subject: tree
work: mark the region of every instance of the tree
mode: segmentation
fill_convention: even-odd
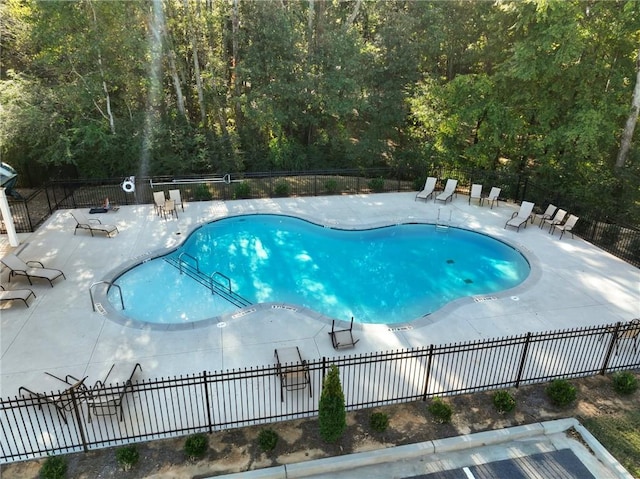
[[[318,419],[321,437],[327,442],[332,443],[336,442],[342,435],[346,428],[346,416],[345,401],[337,366],[331,365],[329,371],[324,380],[322,392],[319,403],[319,415]]]
[[[625,165],[631,145],[631,142],[640,111],[640,51],[639,49],[637,60],[637,71],[631,109],[623,132],[620,149],[617,158],[615,166],[619,169]]]

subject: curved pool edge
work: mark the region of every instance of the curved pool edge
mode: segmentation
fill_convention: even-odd
[[[231,214],[199,223],[191,228],[176,245],[146,252],[124,262],[107,273],[102,280],[96,283],[97,287],[93,295],[94,306],[106,319],[129,328],[158,331],[182,331],[209,327],[214,324],[224,327],[221,323],[240,319],[258,312],[280,308],[295,312],[330,325],[333,320],[347,323],[350,318],[331,318],[317,311],[295,304],[272,302],[255,304],[230,313],[188,323],[154,323],[131,319],[112,305],[107,296],[110,284],[121,275],[133,268],[148,261],[168,254],[180,248],[186,239],[201,227],[209,223],[234,217],[259,215],[282,216],[303,220],[321,227],[352,231],[390,227],[405,224],[437,225],[435,223],[410,217],[405,221],[390,222],[386,221],[357,224],[342,224],[337,221],[324,223],[304,215],[256,212]],[[542,273],[538,259],[527,247],[491,235],[487,232],[461,226],[451,227],[483,235],[507,245],[521,254],[529,264],[530,272],[526,279],[515,287],[495,293],[479,296],[468,296],[451,301],[435,312],[403,322],[389,323],[366,323],[355,321],[360,326],[386,327],[390,331],[398,331],[414,329],[429,325],[439,321],[460,307],[474,303],[512,298],[539,282]]]

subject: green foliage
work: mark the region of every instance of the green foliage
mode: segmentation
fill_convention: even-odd
[[[61,456],[49,456],[44,462],[40,470],[40,477],[43,479],[62,479],[66,477],[67,466],[67,462],[65,458]]]
[[[234,185],[234,199],[245,199],[250,198],[251,194],[251,187],[248,181],[242,181]]]
[[[602,242],[606,245],[612,246],[618,241],[620,233],[620,229],[618,225],[612,224],[606,224],[602,232],[601,237]]]
[[[318,420],[321,438],[329,443],[335,443],[342,435],[346,428],[346,416],[345,401],[337,366],[331,365],[327,374],[324,379],[322,391],[319,402],[319,407]]]
[[[187,456],[192,459],[195,459],[204,457],[208,450],[208,435],[201,433],[190,435],[185,441],[184,450]]]
[[[506,390],[502,390],[494,393],[493,398],[493,403],[496,409],[500,413],[505,413],[510,412],[516,407],[516,402],[512,395]]]
[[[324,183],[324,187],[328,193],[333,194],[337,192],[339,187],[338,182],[336,179],[330,178],[331,179],[327,179]]]
[[[377,432],[384,432],[388,428],[389,422],[389,418],[387,414],[379,412],[371,413],[369,424],[372,429]]]
[[[427,409],[431,414],[436,422],[443,423],[450,423],[453,412],[451,405],[447,403],[439,397],[437,397],[432,400]]]
[[[289,196],[290,192],[290,185],[284,180],[280,180],[275,184],[274,191],[275,195],[281,197],[285,197]]]
[[[546,388],[546,393],[552,404],[561,407],[567,406],[575,400],[577,396],[577,389],[568,381],[564,379],[554,379]]]
[[[382,178],[374,178],[368,181],[368,188],[374,192],[379,193],[384,191],[385,183],[384,179]]]
[[[636,377],[632,372],[628,371],[614,373],[612,377],[612,381],[613,387],[616,392],[620,394],[626,395],[634,393],[638,388],[638,381]]]
[[[195,187],[193,191],[193,196],[196,201],[209,201],[214,197],[206,184],[200,184]]]
[[[272,451],[276,447],[278,440],[278,435],[274,430],[270,429],[265,429],[260,431],[258,435],[258,444],[261,450],[265,452]]]
[[[116,449],[116,457],[117,461],[123,468],[126,471],[132,468],[138,462],[139,458],[139,453],[137,447],[134,445],[129,445]]]

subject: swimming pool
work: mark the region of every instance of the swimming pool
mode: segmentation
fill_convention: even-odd
[[[146,261],[123,273],[114,282],[120,286],[126,309],[123,313],[137,321],[166,324],[195,322],[232,313],[241,305],[273,302],[309,308],[331,318],[350,319],[366,323],[398,324],[428,315],[459,298],[497,293],[517,286],[529,276],[530,264],[517,249],[486,235],[458,228],[439,228],[432,224],[412,223],[357,230],[349,230],[327,227],[289,216],[261,214],[225,218],[201,226],[191,233],[179,248],[163,256]],[[119,305],[120,298],[112,288],[108,296],[114,305]]]

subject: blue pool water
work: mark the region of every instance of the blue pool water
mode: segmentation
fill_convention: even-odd
[[[124,273],[115,282],[120,285],[126,309],[122,312],[134,320],[156,323],[181,323],[199,321],[238,310],[235,306],[185,274],[181,275],[175,263],[180,255],[186,263],[196,265],[205,276],[213,276],[216,282],[226,287],[228,281],[233,292],[252,303],[275,302],[303,306],[333,318],[348,320],[353,316],[358,322],[390,324],[410,321],[429,314],[458,298],[496,293],[516,286],[527,278],[531,268],[521,253],[502,242],[485,235],[457,228],[439,229],[429,224],[407,224],[355,231],[323,227],[297,218],[277,215],[248,215],[227,218],[204,225],[193,232],[179,249],[163,257],[147,261]],[[108,294],[114,306],[120,303],[113,290]]]

